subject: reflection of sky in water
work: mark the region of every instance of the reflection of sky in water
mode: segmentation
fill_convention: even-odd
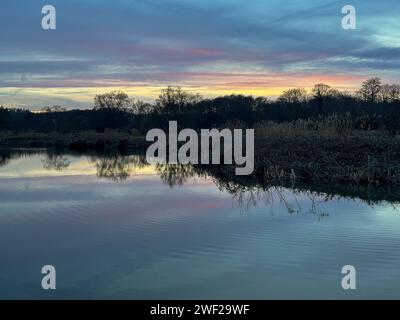
[[[67,170],[60,171],[52,170],[46,170],[43,166],[43,160],[47,157],[44,155],[35,155],[30,157],[24,157],[14,160],[6,166],[0,168],[0,178],[23,177],[34,177],[57,176],[85,175],[96,175],[96,168],[86,156],[68,156],[67,158],[70,163]],[[154,173],[154,168],[150,166],[146,166],[143,170],[139,168],[135,169],[136,173],[149,174]]]
[[[285,202],[280,201],[278,191],[273,191],[272,202],[262,197],[257,201],[257,206],[242,210],[228,193],[219,190],[211,181],[200,178],[193,179],[183,186],[169,187],[163,183],[155,172],[147,168],[126,181],[118,182],[97,178],[93,164],[89,164],[86,157],[68,157],[72,164],[63,172],[41,170],[41,156],[34,156],[13,161],[0,169],[0,256],[0,297],[7,298],[271,298],[399,298],[400,280],[400,257],[399,212],[390,205],[385,203],[371,207],[360,201],[337,199],[324,202],[321,197],[316,197],[316,210],[311,213],[312,202],[308,193],[295,194],[288,190],[281,191]],[[40,289],[40,269],[45,264],[55,264],[58,274],[58,288],[54,293],[45,292]],[[340,288],[341,266],[351,264],[357,267],[358,290],[347,293]],[[288,213],[288,207],[296,209],[293,214]]]

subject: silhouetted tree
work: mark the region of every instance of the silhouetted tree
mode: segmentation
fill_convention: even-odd
[[[399,100],[400,98],[400,85],[396,84],[384,84],[383,86],[382,84],[379,94],[379,100],[383,102],[392,103]]]
[[[307,93],[305,89],[301,88],[292,88],[294,89],[289,89],[284,91],[278,98],[278,102],[290,104],[298,104],[305,103],[307,100]]]
[[[102,131],[108,128],[113,129],[122,128],[126,126],[129,120],[128,117],[128,113],[132,111],[132,102],[127,94],[121,91],[111,91],[111,92],[95,96],[94,103],[94,110],[98,112],[97,126],[96,130]]]
[[[140,100],[136,101],[132,100],[132,103],[131,108],[133,113],[137,115],[140,115],[149,114],[154,111],[154,107],[152,104],[141,101]]]
[[[162,113],[170,114],[175,115],[182,112],[187,112],[190,107],[197,103],[201,100],[201,96],[198,94],[194,94],[187,92],[183,91],[180,87],[175,88],[171,87],[162,90],[159,96],[156,101],[156,108]]]
[[[94,110],[109,110],[128,111],[131,105],[131,101],[126,93],[119,91],[114,90],[108,93],[96,95],[94,101]]]
[[[374,77],[363,82],[361,86],[361,88],[359,92],[360,95],[363,100],[371,103],[375,103],[377,100],[377,98],[382,87],[382,83],[380,78],[376,77]]]
[[[0,131],[23,131],[44,132],[55,131],[63,133],[70,133],[81,131],[95,130],[102,132],[107,129],[117,129],[132,133],[133,129],[142,134],[153,128],[159,128],[166,129],[169,120],[177,120],[180,128],[189,127],[194,129],[209,128],[222,128],[228,125],[232,127],[239,125],[243,128],[254,126],[255,122],[264,121],[285,122],[300,119],[318,118],[321,113],[328,114],[350,114],[356,127],[360,129],[383,128],[395,133],[400,129],[400,86],[382,84],[379,78],[373,78],[364,82],[358,94],[352,94],[332,89],[326,84],[316,84],[309,99],[305,90],[300,88],[286,90],[276,101],[261,97],[256,98],[251,96],[239,95],[231,95],[214,98],[203,99],[200,95],[187,92],[179,88],[169,87],[163,90],[155,103],[147,103],[130,99],[127,94],[120,91],[114,91],[96,96],[93,110],[66,110],[59,106],[45,108],[40,112],[33,112],[24,109],[0,107]]]
[[[60,105],[55,105],[57,106],[48,107],[50,106],[43,107],[41,110],[42,112],[49,113],[64,112],[68,110],[64,107],[58,106]]]
[[[316,102],[318,107],[318,112],[321,114],[323,112],[323,108],[324,102],[326,98],[330,93],[330,86],[322,83],[318,83],[320,84],[316,84],[312,90],[313,98],[314,98]]]

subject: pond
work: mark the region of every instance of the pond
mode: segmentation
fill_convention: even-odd
[[[0,156],[0,299],[259,299],[319,299],[400,298],[400,214],[398,202],[392,200],[370,201],[309,190],[278,186],[251,187],[232,181],[221,180],[210,172],[186,166],[149,166],[141,155],[104,155],[49,152],[45,150],[1,150]],[[52,264],[57,270],[57,290],[44,291],[41,286],[41,267]],[[341,271],[344,265],[353,265],[357,271],[357,290],[343,290],[341,286],[343,275]]]

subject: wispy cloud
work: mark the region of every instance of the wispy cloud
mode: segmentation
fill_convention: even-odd
[[[234,92],[275,95],[287,87],[300,85],[311,86],[311,81],[326,81],[337,87],[355,88],[361,80],[371,75],[378,75],[390,81],[399,81],[398,72],[400,68],[400,24],[392,13],[400,9],[398,0],[383,0],[375,3],[358,0],[352,1],[358,12],[358,30],[342,30],[341,25],[341,1],[252,0],[203,0],[116,0],[112,2],[103,0],[51,0],[57,11],[57,31],[43,31],[40,26],[42,1],[21,0],[4,3],[0,12],[0,40],[2,47],[0,54],[0,104],[30,106],[41,104],[65,103],[74,107],[87,107],[91,105],[90,94],[110,88],[123,88],[147,100],[153,99],[159,88],[168,85],[178,85],[195,90],[203,90],[206,95]],[[56,88],[65,90],[56,93]]]

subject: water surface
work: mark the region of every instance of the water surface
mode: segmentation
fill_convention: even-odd
[[[103,299],[233,299],[400,298],[400,213],[395,202],[382,201],[373,203],[368,201],[280,187],[260,189],[226,187],[217,179],[185,167],[149,167],[141,156],[53,154],[42,151],[20,151],[0,153],[0,298],[42,299],[46,298]],[[57,272],[57,290],[49,292],[41,289],[41,267],[46,264],[55,265]],[[357,270],[357,291],[344,291],[341,287],[341,267],[352,264]]]

